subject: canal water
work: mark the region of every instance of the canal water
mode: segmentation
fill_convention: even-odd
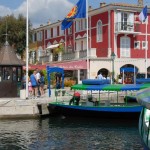
[[[144,150],[139,136],[138,129],[138,121],[128,120],[130,121],[118,120],[109,120],[90,118],[76,118],[54,117],[48,117],[40,119],[18,120],[0,120],[0,150]]]

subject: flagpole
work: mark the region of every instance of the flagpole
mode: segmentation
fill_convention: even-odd
[[[148,48],[147,35],[147,29],[148,21],[148,17],[147,15],[146,24],[146,32],[145,43],[146,47],[145,52],[145,77],[147,80],[147,52]]]
[[[28,24],[28,0],[27,1],[27,3],[26,10],[27,8],[26,13],[26,99],[28,99],[28,30],[29,32],[28,26],[29,22]]]
[[[86,19],[87,29],[86,33],[87,31],[87,78],[90,78],[89,67],[89,43],[88,36],[89,38],[88,29],[88,0],[86,0]]]

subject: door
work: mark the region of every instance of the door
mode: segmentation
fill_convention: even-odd
[[[127,30],[127,26],[128,14],[126,13],[121,13],[121,30],[125,31],[124,30],[126,31]]]

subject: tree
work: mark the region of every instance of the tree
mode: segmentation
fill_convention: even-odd
[[[24,51],[26,47],[26,18],[21,15],[21,14],[17,17],[19,18],[14,17],[14,15],[7,16],[3,17],[0,17],[0,47],[3,46],[6,40],[6,33],[8,34],[7,39],[10,45],[15,47],[16,53],[20,54],[22,56]],[[29,22],[29,30],[30,32],[31,25]],[[29,39],[31,39],[31,34],[29,34]]]

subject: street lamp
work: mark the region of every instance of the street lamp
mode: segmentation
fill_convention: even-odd
[[[114,52],[111,53],[112,65],[112,84],[114,84],[114,61],[116,56]]]

